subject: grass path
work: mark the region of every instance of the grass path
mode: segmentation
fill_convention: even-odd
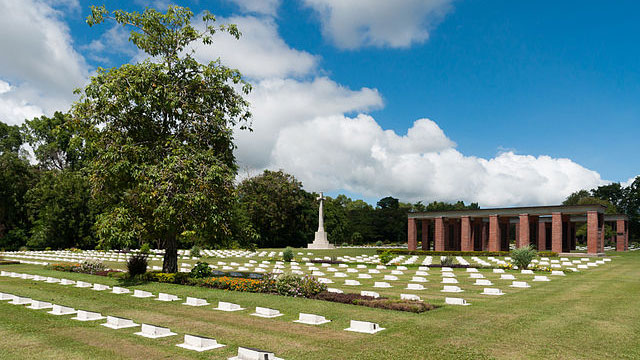
[[[610,264],[529,289],[474,303],[468,307],[447,306],[422,314],[404,313],[310,300],[260,294],[240,293],[165,284],[150,283],[132,287],[149,291],[207,298],[212,306],[197,308],[122,295],[6,277],[0,278],[0,291],[51,302],[169,327],[180,335],[156,340],[134,336],[135,329],[112,330],[90,322],[86,323],[70,320],[70,316],[55,316],[2,301],[0,305],[0,359],[225,359],[235,354],[239,345],[269,349],[285,359],[479,359],[487,358],[564,359],[640,359],[640,252],[614,255]],[[31,265],[0,265],[0,270],[30,273],[114,285],[119,285],[115,279],[88,275],[56,272]],[[198,354],[176,347],[185,333],[213,337],[227,347]],[[388,329],[374,336],[343,331],[351,319],[376,322]],[[292,323],[300,311],[325,315],[333,322],[316,327]],[[257,318],[249,315],[256,305],[278,309],[286,315],[275,319]],[[232,313],[213,311],[217,301],[228,301],[240,304],[249,310]]]

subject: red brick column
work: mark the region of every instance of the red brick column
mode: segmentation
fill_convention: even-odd
[[[558,212],[554,212],[552,215],[552,251],[554,252],[561,253],[563,249],[562,244],[563,246],[563,238],[562,213]]]
[[[520,225],[521,224],[517,223],[515,225],[515,244],[516,248],[519,248],[520,246],[520,232],[519,227],[520,229]]]
[[[429,241],[428,234],[429,236],[428,229],[428,220],[424,219],[421,221],[422,233],[422,244],[421,246],[422,250],[428,250],[429,248]]]
[[[435,247],[435,251],[444,251],[445,236],[444,221],[442,217],[435,218],[434,237]]]
[[[539,221],[538,224],[538,245],[537,247],[538,251],[545,251],[546,249],[546,223],[544,222]]]
[[[520,224],[519,225],[519,246],[516,247],[524,247],[530,245],[530,218],[528,214],[521,214],[519,217]]]
[[[587,211],[587,253],[594,254],[598,253],[598,215],[597,211]]]
[[[461,216],[461,251],[473,251],[473,246],[471,234],[471,224],[469,216]]]
[[[616,223],[616,251],[625,251],[625,221],[623,220],[617,220]]]
[[[482,247],[482,251],[488,251],[488,223],[485,223],[483,220],[482,224],[481,239]]]
[[[417,248],[417,237],[416,220],[413,218],[408,218],[408,250],[416,250]]]
[[[500,251],[500,233],[501,235],[500,226],[498,215],[490,215],[489,220],[489,251]]]
[[[604,247],[605,231],[604,224],[605,226],[604,219],[604,215],[602,214],[598,214],[599,222],[598,221],[599,226],[600,236],[599,235],[598,252],[600,253],[604,253]]]
[[[629,249],[629,234],[628,225],[628,221],[625,221],[625,250],[628,251]]]

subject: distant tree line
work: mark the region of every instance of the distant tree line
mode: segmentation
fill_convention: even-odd
[[[580,190],[573,193],[567,197],[563,204],[570,205],[600,204],[606,207],[605,214],[626,214],[629,218],[629,235],[630,241],[640,239],[640,175],[628,186],[622,186],[619,182],[601,186],[590,190]],[[583,238],[586,234],[586,224],[577,229],[576,235]],[[615,233],[610,226],[606,225],[605,230],[605,237],[610,238]]]

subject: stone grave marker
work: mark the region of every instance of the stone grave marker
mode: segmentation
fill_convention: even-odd
[[[445,299],[445,303],[449,305],[458,305],[465,306],[472,305],[469,303],[465,301],[467,300],[460,298],[456,298],[446,297]]]
[[[139,326],[139,324],[135,324],[133,320],[117,317],[111,316],[107,316],[107,322],[100,325],[113,329],[117,329],[130,328]]]
[[[205,306],[210,304],[204,299],[196,298],[192,297],[188,297],[187,296],[185,304],[184,302],[183,305],[194,306]]]
[[[72,308],[54,304],[51,311],[48,312],[48,314],[56,315],[60,316],[61,315],[66,315],[75,314],[76,310]]]
[[[222,311],[231,312],[243,310],[246,310],[240,306],[240,305],[232,303],[219,301],[218,306],[217,308],[214,308],[214,310],[218,310]]]
[[[176,333],[171,332],[169,328],[166,328],[148,324],[141,324],[141,331],[134,334],[137,335],[149,338],[154,338],[152,339],[166,337],[176,335]]]
[[[180,299],[178,296],[170,294],[164,293],[159,293],[158,295],[157,301],[163,301],[168,302],[181,300]]]
[[[135,289],[133,295],[131,296],[138,298],[147,298],[155,296],[150,292]]]
[[[530,285],[523,281],[513,281],[510,287],[519,288],[529,288],[530,286]]]
[[[380,331],[385,330],[385,328],[381,328],[377,323],[363,321],[351,320],[349,328],[343,329],[347,331],[357,332],[361,333],[374,334]]]
[[[71,318],[74,320],[83,321],[92,321],[104,319],[106,318],[99,313],[86,311],[84,310],[78,310],[75,317]]]
[[[376,298],[379,298],[380,296],[377,292],[369,291],[361,291],[360,295],[363,296],[368,296]]]
[[[483,292],[480,294],[487,295],[494,295],[492,296],[504,295],[504,293],[498,288],[484,288]]]
[[[401,294],[401,300],[418,301],[422,301],[422,300],[418,295],[410,294]]]
[[[457,286],[445,285],[441,291],[442,292],[444,292],[457,293],[465,291],[463,290]]]
[[[31,305],[27,306],[27,308],[36,310],[45,309],[49,309],[53,308],[53,305],[51,303],[42,301],[34,300],[32,300]]]
[[[277,310],[263,307],[256,307],[255,311],[256,312],[249,315],[251,315],[266,318],[273,318],[278,317],[284,315]]]
[[[299,313],[299,318],[298,320],[294,320],[294,322],[299,323],[311,325],[319,325],[327,323],[331,321],[332,320],[328,320],[323,316],[312,314],[303,313]]]
[[[283,360],[283,359],[276,357],[273,353],[268,351],[251,348],[243,347],[238,347],[238,355],[234,357],[229,358],[228,360]]]

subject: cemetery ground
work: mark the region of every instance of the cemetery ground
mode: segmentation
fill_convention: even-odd
[[[69,279],[149,291],[156,295],[161,292],[177,295],[184,300],[187,296],[207,299],[210,305],[201,307],[184,306],[181,301],[164,302],[101,291],[10,277],[0,277],[0,292],[8,293],[108,315],[133,319],[137,323],[147,323],[167,327],[179,335],[158,339],[150,339],[133,335],[140,328],[113,330],[99,325],[102,321],[83,322],[72,320],[70,316],[51,316],[44,310],[32,310],[0,301],[0,359],[83,359],[162,358],[225,359],[235,355],[239,346],[270,350],[283,359],[418,359],[547,358],[551,359],[640,358],[640,250],[624,253],[607,253],[612,262],[562,277],[552,277],[550,282],[538,283],[513,271],[518,280],[526,280],[532,287],[527,289],[513,289],[489,269],[479,269],[482,274],[505,292],[504,296],[480,296],[481,286],[476,291],[464,269],[453,269],[465,292],[458,294],[443,294],[438,269],[433,266],[422,291],[404,290],[411,277],[408,273],[399,276],[390,289],[371,288],[373,279],[359,279],[361,286],[345,286],[340,279],[327,276],[337,283],[327,285],[355,293],[370,289],[390,298],[398,298],[400,293],[413,293],[432,304],[443,305],[445,296],[463,297],[472,306],[444,306],[420,314],[371,308],[307,299],[156,283],[124,284],[114,278],[49,270],[39,265],[1,265],[0,270]],[[176,347],[184,334],[208,336],[228,346],[200,353]],[[385,330],[372,335],[344,331],[351,319],[379,323]],[[313,250],[314,255],[326,256],[374,254],[375,250],[351,249]],[[316,326],[293,323],[301,312],[322,315],[332,322]],[[284,316],[269,319],[250,316],[256,306],[278,309]],[[239,304],[247,310],[235,312],[213,311],[219,300]],[[122,263],[107,263],[108,267],[123,267]],[[217,258],[203,258],[212,265]]]

